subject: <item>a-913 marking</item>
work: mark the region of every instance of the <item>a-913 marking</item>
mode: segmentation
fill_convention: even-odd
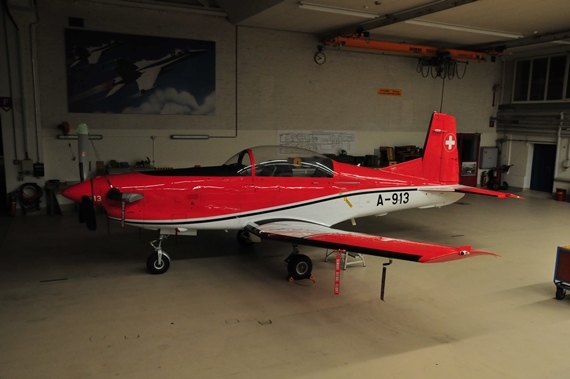
[[[409,193],[407,192],[396,192],[389,196],[383,197],[383,193],[378,195],[377,206],[384,206],[386,202],[386,204],[398,205],[399,204],[407,204],[409,201]]]

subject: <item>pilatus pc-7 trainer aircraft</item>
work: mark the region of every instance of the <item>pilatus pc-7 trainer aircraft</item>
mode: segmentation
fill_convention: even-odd
[[[236,230],[238,242],[246,246],[264,238],[293,243],[293,251],[286,260],[289,274],[293,279],[309,278],[312,270],[311,258],[299,252],[298,245],[304,245],[420,262],[442,262],[489,253],[472,249],[468,246],[454,247],[395,239],[335,229],[330,227],[345,220],[414,208],[440,207],[454,203],[468,193],[494,196],[502,198],[519,196],[458,184],[458,160],[455,118],[441,113],[433,113],[424,148],[423,157],[380,169],[375,169],[340,163],[318,153],[294,147],[280,146],[263,146],[240,151],[221,166],[187,168],[139,172],[97,177],[79,183],[65,190],[62,195],[80,204],[80,217],[87,221],[88,227],[94,228],[93,205],[104,208],[109,218],[131,225],[160,231],[160,237],[151,243],[155,251],[147,259],[147,269],[155,275],[168,271],[170,259],[160,244],[169,235],[196,235],[198,230],[209,229]]]

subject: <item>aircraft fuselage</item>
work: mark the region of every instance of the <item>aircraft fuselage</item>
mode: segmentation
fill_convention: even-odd
[[[193,234],[199,229],[243,229],[247,223],[271,219],[295,219],[330,226],[349,219],[373,215],[381,215],[399,210],[448,205],[460,199],[464,194],[445,190],[445,186],[438,186],[442,191],[433,191],[434,184],[424,182],[415,182],[410,178],[373,169],[334,162],[334,174],[330,177],[290,177],[250,175],[238,176],[150,175],[146,173],[134,173],[97,177],[84,183],[92,187],[93,204],[104,208],[110,218],[123,221],[128,224],[151,229],[161,229],[162,234],[187,233]],[[134,193],[143,195],[142,199],[124,207],[120,201],[108,199],[106,195],[110,187],[108,182],[125,193]]]

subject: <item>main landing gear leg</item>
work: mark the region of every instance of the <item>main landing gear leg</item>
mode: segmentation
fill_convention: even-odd
[[[148,271],[152,274],[162,274],[166,272],[169,268],[170,264],[170,257],[163,251],[161,247],[162,241],[166,239],[169,236],[165,234],[160,234],[158,239],[150,242],[151,246],[154,248],[155,252],[151,254],[148,258],[146,263]]]
[[[291,281],[303,279],[312,279],[312,262],[310,258],[306,255],[299,253],[298,245],[293,245],[293,250],[290,255],[286,259],[287,268],[289,275],[289,280]]]

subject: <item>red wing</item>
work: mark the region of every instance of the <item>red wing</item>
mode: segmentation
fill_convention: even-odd
[[[468,246],[456,247],[408,241],[334,229],[320,225],[299,221],[278,221],[259,225],[251,223],[245,229],[259,237],[288,242],[295,244],[334,249],[341,249],[352,252],[403,260],[415,261],[423,263],[432,262],[443,262],[465,258],[476,255],[497,255],[493,253],[475,250]]]

